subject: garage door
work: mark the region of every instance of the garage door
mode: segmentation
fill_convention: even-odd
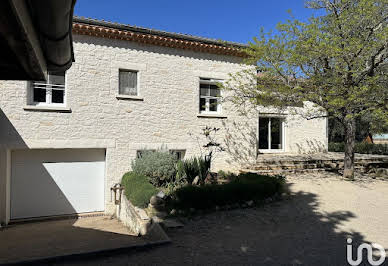
[[[29,218],[36,217],[61,215],[79,213],[104,211],[104,187],[105,165],[105,150],[101,149],[43,149],[41,150],[18,150],[12,152],[11,185],[11,219]]]

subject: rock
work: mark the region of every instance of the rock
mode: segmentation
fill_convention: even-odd
[[[250,207],[252,207],[254,205],[254,201],[252,200],[248,201],[245,203]]]
[[[165,199],[166,195],[163,191],[159,191],[156,196],[161,199]]]
[[[209,172],[206,177],[205,180],[205,184],[216,184],[217,182],[216,175],[212,173]]]
[[[161,211],[157,211],[156,213],[155,211],[155,216],[156,216],[160,218],[164,218],[168,216],[167,212]]]
[[[142,208],[135,207],[135,210],[142,220],[148,220],[150,219],[147,214],[145,210],[141,209]]]
[[[180,228],[184,226],[183,224],[178,221],[174,219],[164,219],[161,223],[163,227],[168,228]]]
[[[151,197],[150,202],[151,205],[156,206],[162,205],[164,204],[164,200],[161,198],[155,195]]]
[[[383,168],[380,168],[376,169],[376,174],[380,177],[387,176],[388,174],[388,169]]]
[[[176,209],[172,209],[170,212],[170,215],[176,215],[177,213]]]
[[[193,181],[192,184],[193,185],[199,185],[199,179],[200,181],[199,176],[196,176]]]
[[[164,220],[159,217],[155,216],[154,216],[151,218],[154,223],[162,223],[163,221]]]

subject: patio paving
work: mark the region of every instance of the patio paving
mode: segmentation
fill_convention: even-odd
[[[74,255],[91,254],[104,251],[109,251],[121,249],[127,249],[151,246],[170,242],[169,238],[159,226],[156,224],[148,235],[139,237],[134,235],[130,230],[115,219],[104,216],[68,219],[49,221],[34,222],[21,224],[15,224],[0,230],[0,264],[4,264],[35,261]]]

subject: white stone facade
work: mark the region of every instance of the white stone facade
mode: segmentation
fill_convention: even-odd
[[[257,155],[258,113],[270,113],[264,109],[247,116],[240,116],[227,101],[222,106],[222,117],[199,117],[199,78],[227,79],[229,73],[237,72],[247,66],[240,64],[242,58],[220,55],[203,53],[186,50],[141,44],[133,42],[80,35],[74,35],[75,64],[66,73],[66,106],[71,112],[62,112],[31,110],[24,109],[27,103],[27,82],[19,81],[0,81],[0,221],[5,222],[8,218],[11,151],[15,149],[98,148],[106,148],[106,212],[111,213],[115,210],[110,198],[110,187],[121,180],[122,175],[131,169],[131,162],[136,156],[136,151],[143,149],[157,149],[163,145],[171,149],[186,150],[185,158],[199,154],[199,146],[196,136],[203,140],[200,135],[201,128],[207,125],[221,128],[218,136],[228,151],[218,154],[214,165],[215,169],[236,169],[241,165],[255,161]],[[306,120],[300,117],[285,115],[285,153],[303,153],[327,150],[326,119]],[[119,68],[135,70],[139,73],[139,99],[118,99],[118,74]]]

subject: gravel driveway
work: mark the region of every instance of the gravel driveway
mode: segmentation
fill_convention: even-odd
[[[288,177],[288,185],[291,193],[282,201],[273,203],[264,207],[217,212],[187,221],[184,228],[166,231],[173,241],[170,245],[145,250],[126,253],[108,254],[91,258],[75,259],[59,262],[54,265],[217,265],[309,265],[318,266],[322,265],[339,266],[347,265],[346,260],[346,239],[351,236],[354,246],[363,242],[376,242],[388,249],[388,182],[370,179],[352,182],[342,180],[337,176],[326,173],[324,178],[309,174]],[[387,260],[384,265],[388,264]]]

